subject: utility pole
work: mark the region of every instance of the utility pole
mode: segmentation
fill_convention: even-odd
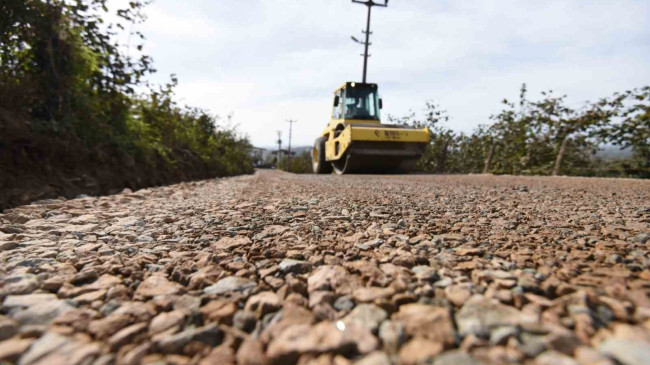
[[[388,3],[388,0],[382,0],[385,2],[383,4],[379,3],[376,3],[372,0],[363,1],[357,0],[352,0],[353,3],[356,3],[366,5],[368,9],[367,18],[366,31],[361,33],[365,33],[365,42],[361,42],[353,36],[351,37],[353,41],[364,45],[364,54],[362,55],[364,58],[362,83],[366,83],[367,67],[367,61],[369,56],[368,49],[371,44],[369,41],[369,37],[371,33],[370,28],[371,10],[373,6],[387,7]]]
[[[287,123],[288,121],[290,127],[289,132],[288,152],[288,158],[287,171],[289,171],[291,167],[291,145],[292,129],[292,124],[297,122],[294,120],[287,120]]]
[[[281,136],[281,131],[279,130],[277,131],[278,139],[277,141],[278,145],[277,160],[276,165],[276,169],[279,164],[281,156],[281,141],[282,143]]]

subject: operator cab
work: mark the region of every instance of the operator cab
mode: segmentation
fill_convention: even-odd
[[[380,121],[380,110],[382,107],[382,102],[379,98],[377,84],[348,82],[335,92],[332,119],[338,120],[342,119],[349,120],[367,120]]]

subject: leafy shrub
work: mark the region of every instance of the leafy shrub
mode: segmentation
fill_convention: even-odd
[[[302,174],[303,173],[313,173],[312,164],[312,157],[310,151],[306,151],[296,156],[294,156],[290,159],[286,156],[282,156],[277,166],[278,169],[289,172]]]
[[[137,23],[144,19],[143,9],[146,1],[131,1],[126,9],[118,10],[119,22],[106,25],[102,16],[108,12],[104,0],[5,0],[0,3],[0,93],[0,152],[0,169],[7,173],[0,177],[0,188],[7,194],[21,195],[21,180],[16,177],[42,179],[39,183],[56,186],[50,194],[73,194],[87,191],[88,183],[78,182],[80,174],[92,180],[101,180],[93,192],[104,193],[125,185],[133,188],[178,181],[248,173],[254,171],[249,157],[250,143],[230,125],[230,118],[223,119],[196,108],[178,106],[173,100],[173,91],[177,83],[175,77],[166,85],[156,88],[143,82],[145,76],[154,71],[151,58],[143,54],[132,56],[123,53],[124,47],[117,43],[115,29],[125,29],[125,23]],[[26,199],[0,196],[0,205],[21,203]],[[134,32],[136,39],[143,39],[142,35]],[[141,50],[143,45],[138,43],[134,49]],[[138,94],[135,90],[149,90]],[[76,190],[69,187],[78,184]]]

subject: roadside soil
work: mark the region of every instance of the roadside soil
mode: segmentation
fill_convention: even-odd
[[[0,220],[0,362],[31,364],[427,364],[647,364],[650,358],[650,180],[492,176],[334,176],[296,175],[275,171],[259,171],[254,175],[186,183],[106,196],[45,200],[3,211]]]

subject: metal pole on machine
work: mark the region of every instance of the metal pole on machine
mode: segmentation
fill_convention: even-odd
[[[387,7],[389,0],[384,0],[384,3],[377,3],[372,0],[363,1],[357,0],[352,0],[353,3],[357,3],[362,4],[367,6],[368,10],[367,14],[367,18],[366,31],[361,33],[365,33],[365,42],[360,41],[353,36],[351,37],[353,41],[364,45],[364,53],[362,56],[364,57],[363,70],[362,83],[366,83],[367,69],[367,62],[369,55],[368,51],[371,44],[369,41],[369,37],[371,33],[370,28],[371,10],[373,6]]]

